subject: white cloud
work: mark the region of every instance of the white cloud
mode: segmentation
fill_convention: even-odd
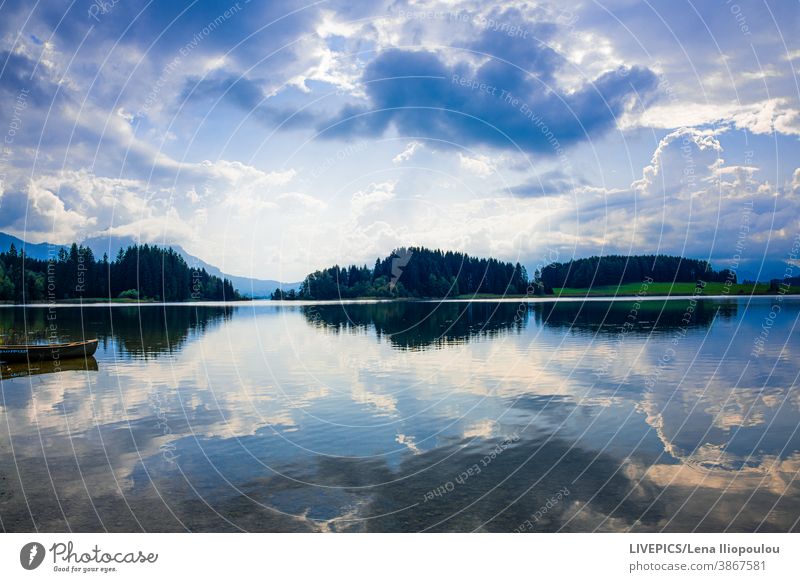
[[[296,175],[296,171],[292,169],[281,171],[265,172],[254,167],[238,161],[219,160],[213,161],[205,160],[197,166],[213,178],[220,178],[231,184],[247,183],[251,187],[269,188],[288,184]]]
[[[134,119],[134,115],[130,113],[129,113],[122,107],[121,107],[117,109],[117,115],[129,123],[132,123]]]
[[[412,141],[407,144],[404,150],[394,157],[391,161],[396,164],[404,163],[408,161],[413,157],[416,152],[424,147],[423,143],[416,141]]]
[[[371,183],[366,189],[355,192],[351,198],[351,207],[355,215],[360,215],[384,202],[391,200],[395,197],[395,188],[397,183],[389,181],[378,183]]]
[[[481,155],[479,154],[471,157],[459,152],[459,163],[461,168],[466,171],[481,178],[485,178],[491,175],[495,172],[495,167],[491,158],[485,155]]]
[[[183,220],[175,207],[167,209],[162,215],[150,214],[142,218],[117,226],[112,227],[107,230],[108,234],[113,236],[132,237],[141,242],[151,242],[172,244],[176,241],[187,241],[193,236],[193,227]]]
[[[647,127],[671,129],[677,127],[707,126],[712,125],[734,127],[738,129],[745,129],[755,134],[767,135],[777,132],[787,135],[800,135],[800,114],[797,109],[790,106],[787,100],[778,98],[750,104],[678,102],[652,106],[643,111],[637,111],[625,116],[619,124],[624,130],[636,127]]]
[[[282,208],[289,209],[297,209],[309,211],[323,210],[327,207],[327,203],[319,199],[307,194],[298,192],[289,192],[278,195],[276,199],[280,204]]]
[[[318,265],[384,255],[394,244],[425,244],[508,258],[535,256],[544,245],[557,246],[565,251],[598,252],[604,244],[619,249],[659,246],[680,251],[685,241],[695,251],[736,232],[742,201],[752,198],[757,206],[750,241],[780,245],[792,230],[800,188],[800,174],[763,181],[760,170],[726,163],[721,153],[726,131],[739,128],[758,135],[800,136],[800,120],[791,65],[800,53],[760,37],[759,63],[752,62],[751,51],[731,51],[730,38],[715,28],[721,47],[711,46],[705,36],[676,31],[680,38],[651,34],[660,24],[634,6],[620,16],[624,27],[636,22],[638,35],[612,34],[607,17],[590,4],[564,10],[556,5],[515,2],[499,7],[471,1],[412,3],[401,17],[396,6],[359,17],[328,4],[306,21],[306,29],[285,40],[287,57],[258,61],[263,55],[238,50],[228,53],[211,41],[167,70],[175,51],[160,54],[132,38],[110,51],[117,38],[92,35],[85,50],[71,66],[69,47],[13,35],[3,39],[17,54],[39,62],[33,80],[58,87],[58,99],[42,106],[29,99],[1,195],[3,229],[26,228],[32,239],[62,242],[104,231],[139,232],[159,240],[167,233],[182,245],[188,236],[204,259],[214,257],[221,239],[236,239],[262,250],[279,248],[283,236],[308,237],[309,231],[326,233],[311,251]],[[387,169],[403,175],[403,188],[379,172],[418,157],[423,143],[405,138],[405,147],[367,140],[355,155],[336,157],[317,190],[309,189],[307,175],[287,167],[286,154],[297,168],[318,168],[332,147],[342,152],[341,142],[316,140],[313,155],[297,147],[308,137],[301,126],[269,138],[254,162],[246,162],[266,133],[256,124],[240,124],[235,101],[182,102],[198,77],[221,83],[241,75],[276,99],[276,108],[313,103],[308,113],[333,112],[364,97],[361,75],[374,56],[393,46],[435,51],[447,64],[468,60],[479,66],[487,57],[464,54],[463,48],[485,31],[488,17],[507,17],[559,53],[565,62],[553,68],[554,87],[570,89],[624,64],[649,66],[671,81],[671,98],[625,114],[622,129],[656,128],[669,130],[639,179],[621,190],[580,186],[564,194],[528,199],[485,196],[498,190],[499,169],[521,175],[531,169],[511,168],[490,149],[429,158],[435,179],[398,168]],[[511,52],[533,38],[509,38],[501,31],[490,31],[497,42],[497,54],[525,68],[525,55]],[[687,139],[694,163],[689,181],[680,148]],[[592,165],[592,155],[576,146],[575,167]],[[273,276],[276,263],[263,260],[256,266],[262,276]],[[154,88],[157,92],[143,119],[131,114],[142,110]],[[475,201],[457,177],[473,178]],[[35,151],[46,117],[47,139],[42,151]],[[356,193],[338,206],[325,196]],[[24,159],[35,160],[36,173],[25,167]],[[8,29],[23,29],[21,15]],[[320,227],[317,212],[326,211],[325,225]],[[609,172],[619,171],[622,163],[612,161]],[[776,166],[786,167],[781,148]],[[298,98],[294,86],[310,94]],[[693,58],[680,58],[684,46]],[[302,264],[295,275],[308,272]],[[729,156],[738,160],[741,148]]]
[[[792,61],[800,59],[800,49],[796,50],[794,50],[784,55],[785,60]]]
[[[768,255],[786,256],[800,216],[800,197],[789,183],[783,189],[772,183],[756,178],[756,167],[726,164],[722,157],[723,149],[717,137],[691,128],[673,132],[660,141],[650,164],[643,169],[642,178],[634,182],[629,190],[585,190],[561,199],[568,205],[550,216],[551,227],[563,235],[564,251],[581,255],[618,252],[681,254],[696,257],[716,257],[728,264],[738,253],[743,258],[760,259]],[[734,248],[740,235],[745,239],[744,250]]]
[[[191,235],[192,229],[182,216],[192,216],[191,222],[196,222],[198,211],[208,215],[208,209],[221,206],[252,217],[261,210],[278,207],[275,188],[289,184],[297,173],[293,170],[266,172],[237,161],[219,160],[183,165],[174,188],[134,179],[99,176],[87,169],[58,171],[37,176],[16,194],[5,185],[1,199],[5,212],[2,228],[20,233],[23,228],[28,240],[61,243],[76,241],[109,232],[117,234],[138,235],[146,242],[184,243]],[[324,203],[304,194],[284,194],[282,200],[286,206],[323,207]],[[174,197],[174,191],[185,192],[184,196]]]
[[[33,242],[44,241],[59,243],[66,243],[86,238],[113,226],[112,221],[120,225],[153,215],[154,207],[143,184],[133,180],[99,177],[87,170],[64,170],[53,174],[42,175],[28,181],[27,187],[20,190],[23,200],[18,204],[12,204],[14,193],[4,192],[2,199],[4,210],[3,229],[18,231],[22,230],[23,237]]]

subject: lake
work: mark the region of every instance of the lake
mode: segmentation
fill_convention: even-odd
[[[29,329],[33,338],[45,337],[49,324],[63,340],[99,337],[100,345],[92,360],[2,367],[0,414],[0,524],[5,531],[693,531],[797,531],[800,514],[800,426],[798,298],[730,298],[698,300],[599,301],[363,302],[344,304],[252,303],[30,308],[0,306],[0,333]]]

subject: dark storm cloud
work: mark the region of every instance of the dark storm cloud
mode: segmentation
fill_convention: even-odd
[[[35,20],[48,31],[55,31],[57,45],[76,46],[88,34],[86,44],[90,47],[98,43],[118,40],[122,46],[129,45],[142,49],[152,46],[151,58],[172,57],[197,35],[202,35],[202,45],[197,47],[201,52],[227,50],[241,43],[240,50],[254,56],[256,51],[273,50],[309,31],[319,14],[319,6],[312,3],[299,5],[291,0],[279,0],[267,2],[250,2],[246,0],[190,0],[170,1],[120,0],[116,2],[91,0],[80,0],[70,7],[64,3],[42,3],[34,13]]]
[[[485,145],[498,148],[517,148],[544,153],[557,153],[560,147],[593,138],[614,127],[616,120],[633,97],[647,100],[658,84],[656,75],[648,69],[637,67],[604,73],[570,93],[562,93],[547,84],[561,59],[547,48],[531,47],[524,61],[533,68],[533,74],[497,59],[490,59],[476,68],[465,62],[447,65],[434,53],[422,51],[388,50],[377,56],[364,70],[363,81],[370,106],[346,106],[335,120],[320,129],[326,137],[346,137],[353,134],[377,135],[394,125],[403,134],[444,140],[466,145]]]
[[[289,43],[313,30],[320,13],[320,6],[305,7],[290,1],[260,3],[241,0],[185,1],[180,2],[127,0],[115,2],[80,0],[74,4],[58,2],[4,5],[0,33],[8,42],[0,56],[0,94],[11,104],[21,90],[25,90],[25,111],[14,141],[15,147],[39,147],[48,154],[37,160],[38,167],[63,163],[67,146],[77,165],[110,165],[106,170],[119,174],[116,157],[95,156],[99,148],[129,147],[129,134],[119,128],[120,114],[156,104],[170,112],[180,94],[173,91],[189,70],[197,71],[205,60],[227,53],[226,68],[233,80],[245,66],[257,76],[257,63],[275,51],[261,66],[280,79],[297,59]],[[150,176],[153,169],[152,151],[146,147],[133,147],[126,158],[126,168],[137,176]],[[231,95],[245,106],[260,102],[264,95],[255,83],[237,82]],[[292,114],[279,108],[260,106],[254,115],[277,125]],[[206,90],[224,89],[236,81],[210,81]],[[18,155],[12,161],[15,166],[26,163]],[[40,54],[47,58],[37,63]],[[146,101],[154,93],[153,103]]]
[[[553,73],[565,63],[565,58],[544,43],[556,32],[556,25],[552,23],[535,23],[527,21],[517,10],[492,11],[483,22],[496,24],[486,24],[475,40],[466,46],[476,52],[493,58],[492,67],[484,72],[487,76],[491,74],[497,85],[507,85],[513,80],[521,81],[530,76],[538,78],[542,83],[551,84]]]
[[[61,73],[69,67],[68,76],[80,90],[91,89],[91,102],[101,106],[128,105],[127,99],[135,99],[137,90],[149,90],[168,64],[178,61],[187,64],[226,54],[226,65],[231,72],[248,68],[250,76],[258,75],[257,70],[263,68],[278,76],[298,60],[291,43],[312,31],[320,16],[320,4],[298,5],[290,0],[263,3],[244,0],[160,1],[127,0],[114,2],[98,2],[94,0],[80,0],[73,4],[53,2],[39,4],[34,7],[4,6],[0,29],[6,38],[13,38],[18,30],[23,29],[29,33],[16,44],[49,40]],[[182,71],[169,69],[170,77],[179,76]]]
[[[312,124],[315,118],[312,114],[306,111],[299,111],[295,108],[273,106],[258,82],[244,77],[235,77],[227,76],[220,78],[194,79],[187,80],[181,96],[181,101],[219,101],[233,105],[245,111],[269,127],[280,125],[285,129],[297,126],[308,126]]]

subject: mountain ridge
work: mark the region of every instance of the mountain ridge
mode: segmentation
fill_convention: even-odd
[[[173,248],[176,252],[184,258],[189,266],[204,269],[211,275],[229,280],[240,294],[253,298],[267,298],[278,288],[288,289],[297,288],[301,283],[283,283],[275,280],[254,278],[227,274],[217,267],[189,253],[179,245],[159,245]],[[37,243],[31,243],[13,235],[0,231],[0,252],[8,250],[13,242],[19,251],[24,250],[26,254],[32,258],[43,260],[56,256],[61,248],[68,249],[69,245],[52,244],[47,242]],[[79,243],[90,248],[99,259],[106,252],[110,259],[114,258],[119,250],[137,244],[135,237],[103,236],[86,238]]]

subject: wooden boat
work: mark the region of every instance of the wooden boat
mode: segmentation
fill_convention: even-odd
[[[29,376],[48,374],[69,371],[99,371],[97,360],[92,356],[90,356],[85,359],[70,359],[61,361],[43,360],[35,362],[22,362],[6,364],[0,364],[0,379],[7,380]]]
[[[86,358],[91,356],[95,353],[98,343],[97,339],[65,343],[61,343],[37,345],[0,345],[0,361],[9,362],[41,361],[46,360],[59,361],[74,358]]]

